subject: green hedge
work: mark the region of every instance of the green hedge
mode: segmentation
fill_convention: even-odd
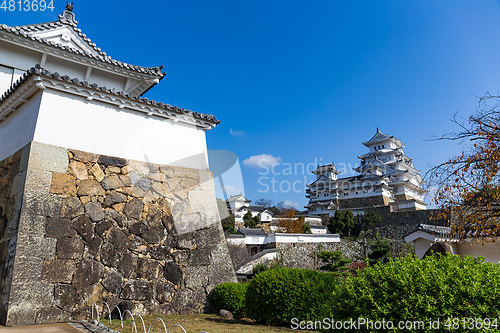
[[[338,321],[355,320],[365,318],[375,321],[390,321],[397,326],[402,321],[423,322],[425,326],[422,331],[429,332],[448,331],[444,324],[455,324],[450,319],[459,318],[459,328],[454,331],[470,331],[462,326],[470,321],[461,322],[463,318],[500,318],[500,267],[496,264],[483,263],[483,259],[474,259],[470,257],[463,259],[455,255],[440,257],[431,256],[421,260],[411,256],[382,265],[369,266],[356,277],[350,277],[340,282],[329,298],[329,310],[323,314],[322,318],[334,318]],[[440,330],[429,329],[429,322],[435,323],[438,318],[440,323]],[[371,331],[376,332],[381,330],[368,329],[366,326],[358,327],[358,331]],[[500,321],[497,326],[500,330]]]
[[[301,320],[312,320],[320,314],[324,312],[327,301],[331,296],[336,280],[330,273],[322,273],[310,270],[298,269],[276,268],[278,269],[267,270],[254,276],[247,289],[246,300],[246,313],[249,318],[259,321],[263,321],[269,324],[290,325],[292,318],[301,318]]]
[[[227,310],[231,312],[238,317],[242,317],[245,313],[245,297],[247,288],[247,284],[229,282],[221,284],[214,288],[212,298],[214,305],[215,310],[219,311],[222,309]]]

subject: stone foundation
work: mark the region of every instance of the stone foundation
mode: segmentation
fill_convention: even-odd
[[[15,155],[0,163],[1,190],[0,195],[0,226],[5,225],[0,244],[1,274],[2,306],[0,313],[2,323],[11,326],[82,319],[88,317],[93,302],[100,306],[105,300],[113,309],[115,305],[139,314],[200,313],[209,306],[209,296],[213,288],[220,283],[236,280],[219,220],[212,173],[205,171],[151,164],[72,150],[32,142]]]

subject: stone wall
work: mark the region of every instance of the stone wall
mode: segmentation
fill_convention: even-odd
[[[5,323],[8,303],[12,279],[12,273],[14,262],[14,255],[16,246],[20,212],[23,195],[23,190],[25,178],[26,159],[25,155],[21,164],[22,154],[22,149],[11,156],[0,162],[0,293],[1,297],[0,306],[0,323]]]
[[[316,257],[319,252],[324,251],[342,251],[344,257],[348,258],[354,261],[362,259],[364,251],[362,243],[355,241],[341,240],[341,242],[333,243],[325,243],[321,244],[315,243],[276,243],[277,255],[277,261],[281,264],[286,267],[312,269],[316,269],[321,265]]]
[[[338,199],[339,209],[348,209],[362,207],[366,207],[381,206],[388,205],[390,200],[388,197],[381,195],[366,197],[355,198],[343,199]]]
[[[321,244],[315,243],[278,243],[276,247],[277,251],[277,262],[286,267],[294,268],[317,269],[323,265],[321,261],[317,259],[317,254],[322,251],[341,251],[344,257],[351,259],[353,261],[362,261],[365,257],[365,250],[362,241],[354,241],[342,239],[339,243],[325,243]],[[408,244],[404,241],[398,240],[389,241],[392,247],[391,256],[394,258],[405,256],[410,253],[414,253],[414,248],[413,244]],[[367,242],[366,249],[366,255],[370,254],[372,250],[370,245]]]
[[[417,224],[445,225],[449,225],[448,220],[438,219],[435,217],[440,211],[435,209],[410,211],[391,212],[389,207],[378,207],[369,209],[382,216],[382,223],[375,225],[375,230],[378,231],[383,238],[396,239],[401,239],[416,229]]]
[[[92,303],[100,305],[105,300],[112,308],[116,305],[140,314],[200,313],[209,306],[210,293],[217,284],[236,280],[219,220],[212,176],[211,172],[152,164],[54,147],[33,142],[23,149],[23,156],[27,156],[27,166],[12,281],[5,322],[9,326],[82,319],[88,316]]]

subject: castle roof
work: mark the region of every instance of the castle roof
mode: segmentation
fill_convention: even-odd
[[[340,174],[340,172],[338,172],[334,164],[335,163],[333,163],[326,165],[318,166],[316,170],[312,172],[313,174],[318,175],[330,173],[332,172],[336,174]]]
[[[62,76],[58,73],[52,73],[44,69],[39,64],[29,70],[0,97],[0,123],[9,114],[17,109],[22,103],[26,102],[26,96],[21,96],[12,100],[9,99],[14,95],[33,77],[39,77],[42,81],[37,82],[35,86],[43,90],[47,88],[43,85],[50,82],[55,89],[65,91],[69,93],[79,93],[88,95],[87,100],[101,100],[106,103],[118,104],[121,109],[126,108],[136,109],[138,108],[150,116],[155,115],[163,118],[167,118],[192,124],[202,127],[213,126],[220,123],[214,116],[200,113],[155,101],[135,96],[131,96],[126,92],[122,91],[118,91],[84,81],[83,82],[76,78],[71,78],[66,75]],[[79,87],[76,89],[66,89],[70,86],[74,86]],[[27,89],[25,89],[19,93],[25,94]],[[46,79],[44,83],[42,78]]]
[[[379,143],[390,141],[394,142],[398,148],[404,147],[399,139],[395,138],[394,136],[390,136],[379,131],[377,127],[377,131],[373,137],[369,140],[365,142],[363,142],[363,145],[367,146],[373,145]]]
[[[243,201],[247,203],[249,203],[252,201],[247,199],[243,196],[244,195],[240,193],[240,194],[235,195],[231,195],[227,200],[227,202],[238,201]]]
[[[113,59],[104,52],[83,33],[77,26],[78,22],[75,19],[75,15],[71,4],[68,4],[66,10],[60,15],[58,21],[36,24],[17,26],[12,27],[4,24],[0,25],[1,37],[5,40],[11,43],[69,61],[79,63],[84,66],[91,66],[101,70],[106,70],[112,73],[119,74],[143,80],[142,85],[133,91],[138,95],[142,95],[159,82],[166,74],[161,71],[164,66],[154,67],[144,67],[130,64]]]

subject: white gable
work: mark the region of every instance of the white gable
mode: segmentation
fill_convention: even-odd
[[[81,52],[93,54],[95,56],[99,56],[98,52],[94,49],[85,41],[78,35],[77,35],[73,29],[68,26],[62,26],[50,30],[36,31],[27,34],[31,37],[37,37],[41,39],[45,39],[49,42],[53,42],[59,46],[68,48],[75,49]]]

